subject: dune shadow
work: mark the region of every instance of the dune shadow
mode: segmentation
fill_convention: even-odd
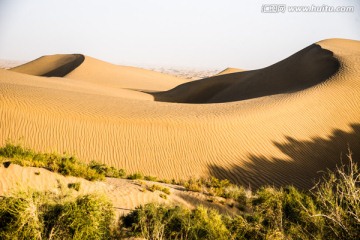
[[[259,156],[250,154],[246,162],[239,159],[242,163],[238,165],[234,165],[230,170],[223,167],[214,165],[209,166],[210,174],[220,179],[228,177],[235,183],[246,187],[250,186],[253,190],[265,185],[271,185],[277,187],[288,185],[293,185],[302,189],[309,189],[318,181],[327,169],[334,170],[337,165],[348,162],[348,148],[350,148],[354,161],[359,163],[360,153],[360,124],[351,124],[352,131],[346,132],[338,129],[334,130],[328,138],[315,137],[308,141],[303,141],[297,140],[291,137],[286,137],[286,142],[282,143],[274,142],[274,145],[286,155],[287,159],[272,157]]]

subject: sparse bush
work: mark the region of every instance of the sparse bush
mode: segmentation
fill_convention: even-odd
[[[146,176],[145,175],[144,180],[151,181],[157,181],[157,177],[151,176]]]
[[[168,188],[164,187],[159,191],[161,191],[166,194],[169,195],[170,195],[170,189]]]
[[[159,196],[164,199],[166,200],[168,197],[166,194],[160,194]]]
[[[170,189],[165,187],[159,186],[161,185],[154,184],[147,188],[149,191],[153,192],[157,190],[162,192],[168,195],[170,195]]]
[[[99,163],[95,161],[91,161],[89,165],[90,168],[96,170],[96,172],[105,176],[106,177],[118,178],[122,178],[125,177],[126,173],[124,169],[119,169],[119,170],[113,167],[110,167],[104,164]]]
[[[140,180],[144,179],[144,175],[142,173],[138,172],[131,174],[127,176],[127,179],[135,180],[136,179],[140,179]]]
[[[69,183],[68,186],[69,189],[73,189],[77,191],[81,190],[80,189],[80,187],[81,183],[79,182],[75,182],[77,183]]]

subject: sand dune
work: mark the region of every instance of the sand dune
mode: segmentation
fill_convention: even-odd
[[[163,90],[167,90],[185,82],[185,80],[177,77],[161,73],[140,68],[124,66],[118,66],[89,57],[85,57],[85,61],[76,69],[68,74],[66,78],[81,80],[104,86],[115,88],[159,91]]]
[[[333,167],[340,162],[340,154],[346,152],[348,143],[355,154],[360,155],[360,41],[333,39],[319,42],[304,49],[285,60],[263,69],[222,75],[182,84],[181,79],[168,77],[162,74],[136,68],[115,66],[86,56],[83,63],[63,78],[48,78],[28,75],[0,69],[0,142],[4,143],[6,139],[21,139],[26,146],[39,150],[75,153],[78,157],[88,161],[95,159],[131,172],[140,171],[147,175],[153,175],[163,178],[183,179],[192,176],[212,176],[229,179],[237,183],[253,187],[268,184],[280,185],[291,184],[306,188],[312,185],[312,179],[319,176],[318,171]],[[149,93],[136,91],[136,89],[145,90]],[[155,95],[155,102],[150,94]]]
[[[60,54],[54,55],[44,56],[27,63],[20,65],[9,70],[13,71],[33,75],[39,76],[54,77],[62,77],[64,76],[79,66],[84,61],[85,57],[80,54]]]

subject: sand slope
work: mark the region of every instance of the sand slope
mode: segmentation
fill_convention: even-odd
[[[152,101],[149,94],[122,88],[156,90],[167,89],[177,81],[154,81],[154,87],[143,71],[125,67],[126,78],[120,84],[111,77],[122,73],[115,67],[94,59],[86,57],[84,62],[64,78],[49,78],[31,76],[0,69],[0,142],[4,143],[6,139],[21,139],[25,145],[39,150],[75,153],[78,157],[88,161],[95,159],[117,167],[125,168],[129,172],[141,171],[145,174],[169,179],[174,178],[180,179],[210,175],[220,178],[227,178],[237,183],[255,187],[265,184],[283,185],[290,184],[306,188],[311,186],[313,178],[319,176],[318,171],[333,167],[340,162],[340,154],[346,152],[348,143],[355,154],[360,154],[360,41],[333,39],[312,45],[283,61],[264,69],[223,75],[183,84],[169,91],[161,93],[152,93],[158,101]],[[209,104],[193,104],[197,96],[200,102],[221,102]],[[117,91],[131,91],[123,95]],[[81,84],[86,82],[95,89]],[[64,87],[63,79],[70,85]],[[193,103],[172,103],[177,101]],[[126,70],[135,70],[130,74]]]
[[[91,182],[81,178],[71,177],[65,177],[61,175],[41,168],[27,167],[23,167],[13,164],[6,168],[1,164],[0,167],[0,196],[8,195],[20,191],[26,191],[29,189],[40,191],[50,191],[57,194],[70,194],[76,196],[80,194],[86,194],[93,193],[106,195],[112,202],[118,216],[129,212],[139,206],[147,203],[154,202],[176,205],[180,204],[190,208],[202,205],[216,209],[223,213],[233,214],[237,214],[237,209],[217,203],[211,203],[207,201],[208,197],[203,194],[199,193],[185,191],[182,187],[174,185],[155,182],[123,179],[108,178],[103,182]],[[169,188],[170,193],[165,200],[159,196],[163,192],[157,191],[152,192],[144,189],[154,184]],[[68,188],[68,183],[80,183],[80,189],[77,191]]]

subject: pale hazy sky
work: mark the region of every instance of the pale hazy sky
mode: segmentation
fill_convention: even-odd
[[[19,60],[31,60],[43,55],[59,53],[81,53],[113,63],[131,65],[166,66],[205,68],[223,68],[229,66],[247,69],[261,68],[276,62],[317,41],[328,38],[343,38],[360,40],[360,1],[354,0],[300,1],[218,0],[62,0],[0,0],[0,59]],[[304,5],[355,6],[355,11],[351,13],[261,13],[262,4],[270,4]]]

